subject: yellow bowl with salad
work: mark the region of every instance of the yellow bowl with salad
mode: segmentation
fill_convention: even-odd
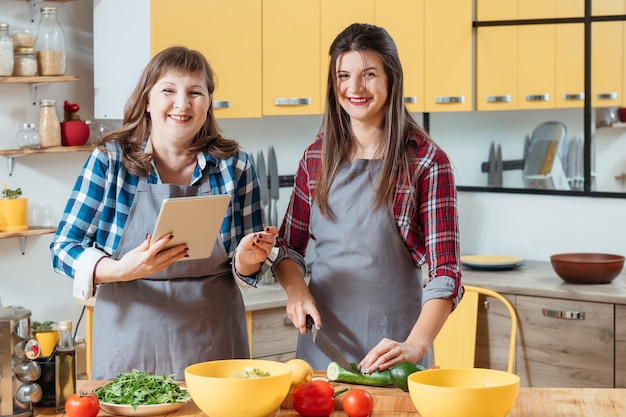
[[[250,359],[233,359],[204,362],[192,365],[185,369],[185,382],[192,399],[201,410],[210,417],[265,417],[277,410],[287,395],[290,389],[292,368],[284,363],[275,361]]]

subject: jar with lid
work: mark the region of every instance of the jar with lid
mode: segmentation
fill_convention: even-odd
[[[37,131],[34,123],[23,123],[20,127],[16,135],[16,140],[18,148],[40,148],[40,136],[38,131]]]
[[[11,76],[13,72],[14,63],[13,48],[13,42],[11,37],[9,33],[9,25],[6,23],[0,23],[0,76]]]
[[[37,62],[34,48],[24,47],[16,47],[14,50],[14,66],[13,75],[18,77],[22,77],[33,76],[37,75]]]
[[[50,99],[42,99],[40,102],[40,115],[39,126],[40,142],[42,147],[50,147],[61,146],[61,137],[60,124],[56,110],[56,100]]]
[[[41,7],[41,15],[38,26],[38,37],[35,45],[39,76],[56,76],[65,74],[66,57],[65,54],[65,38],[63,29],[57,18],[57,7]]]

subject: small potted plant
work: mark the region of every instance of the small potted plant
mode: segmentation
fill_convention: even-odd
[[[54,348],[58,341],[58,332],[53,326],[57,323],[53,321],[43,321],[45,322],[31,321],[31,331],[34,338],[39,344],[41,351],[40,356],[50,356],[54,350]]]
[[[0,232],[17,232],[27,230],[28,228],[27,220],[28,216],[28,200],[22,197],[22,192],[21,188],[11,189],[7,188],[7,184],[3,184],[2,197],[0,200]]]

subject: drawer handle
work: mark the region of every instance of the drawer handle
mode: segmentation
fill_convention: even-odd
[[[304,105],[308,105],[312,102],[310,98],[277,98],[274,100],[274,104],[278,106],[289,106]]]
[[[283,320],[283,324],[286,326],[293,326],[293,324],[289,317],[286,315],[284,315]]]
[[[416,103],[417,101],[417,97],[415,96],[408,96],[403,98],[404,103]]]
[[[542,311],[543,315],[549,317],[554,318],[574,320],[585,320],[585,312],[577,311],[560,311],[547,309],[543,308]]]
[[[464,103],[464,96],[438,96],[436,97],[435,98],[435,103],[440,104],[460,103]]]
[[[578,93],[574,94],[564,94],[563,96],[563,100],[568,101],[580,100],[584,100],[585,96],[585,94],[583,93]]]
[[[535,101],[546,101],[546,102],[550,100],[550,95],[546,93],[547,94],[541,94],[535,95],[529,94],[531,95],[526,95],[526,101],[534,102]]]
[[[509,103],[513,100],[511,95],[503,95],[501,96],[487,96],[486,98],[486,102],[489,103]]]
[[[598,93],[596,96],[598,100],[617,100],[618,98],[618,93],[616,92],[613,92],[609,93]]]
[[[214,109],[223,108],[230,108],[230,101],[213,101],[213,107]]]

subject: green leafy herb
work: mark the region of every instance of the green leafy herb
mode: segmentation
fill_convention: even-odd
[[[172,379],[172,375],[151,375],[134,369],[131,373],[120,374],[112,381],[94,391],[95,394],[101,402],[116,404],[131,405],[135,408],[140,405],[163,404],[187,401],[191,396],[187,390],[181,389],[178,383]]]
[[[235,378],[252,378],[269,377],[270,373],[262,370],[259,368],[247,367],[243,371],[239,372],[235,372],[233,376]]]

